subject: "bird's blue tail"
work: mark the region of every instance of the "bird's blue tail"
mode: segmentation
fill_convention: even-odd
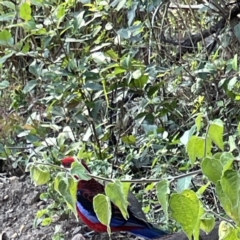
[[[159,238],[163,236],[168,235],[168,233],[162,230],[155,227],[148,228],[146,227],[144,228],[132,230],[130,232],[138,236],[142,237],[146,239],[150,239]]]

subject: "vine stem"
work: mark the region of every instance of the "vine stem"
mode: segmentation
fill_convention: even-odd
[[[121,182],[136,183],[153,183],[158,182],[164,179],[165,178],[154,179],[150,179],[142,178],[140,179],[131,179],[133,180],[125,179],[120,179]],[[201,170],[198,170],[194,171],[177,176],[173,177],[169,177],[166,179],[171,181],[169,182],[172,182],[178,179],[180,179],[188,176],[195,175],[202,173],[202,171]],[[108,182],[114,182],[115,179],[112,179],[99,176],[94,175],[90,173],[87,173],[85,174],[92,178],[105,181]],[[66,171],[67,170],[68,172],[68,169],[48,163],[42,163],[36,162],[33,164],[38,165],[47,165],[52,167],[55,168]]]
[[[205,211],[214,215],[218,218],[231,224],[231,227],[232,225],[235,229],[234,223],[233,225],[234,221],[233,220],[225,218],[211,210],[207,210]]]

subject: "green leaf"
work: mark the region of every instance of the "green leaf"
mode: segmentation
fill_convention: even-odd
[[[31,4],[42,7],[44,6],[43,1],[44,0],[31,0]]]
[[[234,76],[234,77],[230,79],[227,86],[229,91],[232,91],[233,90],[235,86],[238,81],[238,80],[237,76]]]
[[[213,215],[209,214],[204,214],[201,218],[200,227],[204,232],[209,233],[212,231],[215,225],[215,219]]]
[[[0,90],[2,90],[8,87],[9,86],[9,82],[7,80],[3,80],[5,81],[0,82]]]
[[[16,14],[15,12],[16,11],[4,14],[0,14],[0,22],[7,22],[11,21],[15,18]]]
[[[223,133],[224,129],[223,122],[219,119],[215,120],[210,124],[210,126],[208,132],[208,134],[211,140],[222,150],[224,150],[223,137]]]
[[[191,136],[193,136],[193,134],[194,134],[196,130],[196,126],[194,124],[190,129],[190,130],[185,131],[183,135],[180,139],[181,143],[185,145],[186,146]]]
[[[203,195],[203,194],[208,187],[211,183],[210,180],[208,183],[200,187],[197,192],[198,195]]]
[[[188,176],[181,178],[177,180],[177,192],[182,192],[184,190],[188,189],[191,183],[192,177],[193,176]]]
[[[65,8],[63,4],[62,4],[58,6],[56,10],[56,17],[58,20],[63,18],[65,15]]]
[[[65,177],[59,180],[57,188],[59,193],[60,193],[64,198],[66,194],[67,196],[68,190],[68,185],[67,180]]]
[[[121,63],[121,67],[125,68],[127,70],[131,68],[132,66],[131,58],[130,55],[126,55],[128,56],[123,56],[123,57],[120,62]]]
[[[153,96],[158,90],[159,92],[159,90],[163,85],[163,81],[162,83],[156,84],[150,87],[147,93],[147,94],[149,98]]]
[[[196,193],[190,190],[186,190],[179,194],[175,193],[171,195],[170,201],[169,204],[171,209],[172,215],[173,218],[179,223],[180,223],[184,231],[190,240],[191,239],[193,234],[196,238],[194,239],[198,239],[200,230],[199,229],[200,224],[200,220],[204,213],[203,209],[202,204],[197,197]]]
[[[135,70],[132,74],[132,77],[135,79],[139,79],[142,75],[142,73],[140,69],[137,69],[139,70]]]
[[[132,78],[134,79],[130,82],[129,87],[132,88],[136,88],[143,89],[148,81],[148,76],[146,75],[142,75],[142,76],[136,79]]]
[[[30,168],[30,172],[31,178],[35,183],[36,185],[40,185],[45,184],[49,181],[50,177],[50,171],[46,166],[36,165],[37,166],[33,165]]]
[[[0,45],[6,46],[11,45],[13,45],[13,40],[12,36],[10,32],[6,30],[4,30],[0,32]],[[7,54],[6,56],[8,56]]]
[[[16,53],[13,51],[9,53],[10,54],[4,55],[4,56],[0,58],[0,67],[2,67],[2,66],[6,61],[8,59],[14,55]],[[1,44],[1,38],[0,40],[0,46]]]
[[[95,63],[100,64],[105,64],[109,62],[110,62],[110,58],[106,57],[103,52],[95,52],[93,53],[92,54],[92,58]]]
[[[75,182],[75,179],[71,177],[69,177],[68,180],[67,184],[68,186],[68,191],[69,195],[68,193],[64,198],[68,205],[71,210],[72,210],[76,217],[77,218],[76,204],[77,198],[76,200],[77,192],[77,184],[78,184],[76,180]]]
[[[48,218],[44,218],[42,221],[41,225],[44,226],[49,226],[52,222],[52,218],[50,217],[46,217]]]
[[[138,6],[138,3],[136,2],[132,2],[131,5],[130,9],[128,11],[128,26],[132,25],[132,23],[134,19],[136,14],[136,10]]]
[[[239,55],[235,54],[233,59],[232,62],[232,68],[236,71],[238,71],[238,56]]]
[[[49,194],[46,192],[44,192],[40,194],[40,200],[47,201],[49,198]]]
[[[69,126],[65,126],[62,132],[58,135],[57,140],[60,147],[63,145],[66,139],[71,139],[74,143],[75,139],[75,138],[73,134],[72,130]]]
[[[128,195],[131,183],[129,182],[121,182],[122,187],[123,191],[123,192],[125,199],[128,199]]]
[[[77,154],[77,158],[80,159],[84,159],[82,160],[86,159],[90,159],[92,157],[93,153],[88,151],[86,151],[86,145],[83,143],[79,149],[79,144],[76,145],[76,148],[79,150]]]
[[[114,75],[116,75],[126,72],[126,69],[120,68],[121,67],[116,67],[114,70]]]
[[[149,184],[145,187],[145,191],[147,191],[145,192],[152,191],[156,184],[153,182]]]
[[[22,93],[26,93],[25,94],[29,92],[34,89],[37,84],[37,80],[32,80],[28,81],[26,85],[22,91],[24,92]]]
[[[96,73],[91,71],[87,71],[83,73],[83,75],[86,79],[86,81],[96,81],[100,80],[100,77],[99,73]]]
[[[16,10],[15,4],[11,3],[13,2],[7,1],[1,1],[0,4],[2,4],[2,5],[7,7],[13,10]]]
[[[168,196],[170,192],[169,185],[169,181],[165,180],[161,180],[161,181],[157,183],[156,187],[157,195],[158,200],[161,205],[164,212],[165,217],[168,222],[168,205],[169,207],[168,200]]]
[[[199,158],[203,158],[204,157],[205,149],[206,149],[206,156],[210,155],[211,149],[211,142],[208,137],[206,141],[206,148],[205,146],[205,139],[201,137],[195,136],[191,136],[188,142],[187,147],[187,152],[189,156],[190,160],[192,164],[192,166],[195,162],[197,157]]]
[[[134,145],[136,143],[136,139],[135,136],[131,135],[127,135],[129,136],[125,136],[121,137],[121,140],[125,143],[130,145]]]
[[[49,212],[48,211],[47,209],[40,209],[42,210],[38,210],[36,216],[36,218],[40,218]]]
[[[90,180],[91,178],[92,177],[88,176],[88,172],[84,166],[79,162],[78,161],[74,161],[71,166],[71,174],[74,175],[78,176],[79,179],[86,180]]]
[[[228,152],[223,152],[220,157],[220,161],[222,164],[223,168],[223,172],[227,171],[228,170],[232,169],[232,165],[234,160],[234,155],[233,157],[232,153]]]
[[[26,53],[25,54],[29,52],[30,46],[30,45],[27,41],[22,48],[22,53]]]
[[[204,175],[208,177],[208,179],[214,183],[215,185],[220,180],[222,173],[223,167],[220,161],[219,160],[212,157],[208,157],[204,159],[201,164],[201,167]]]
[[[106,195],[100,194],[98,194],[98,195],[94,197],[93,202],[94,211],[96,214],[98,219],[103,225],[107,226],[107,229],[109,236],[111,232],[110,226],[111,214],[112,216],[111,209],[111,204],[109,199]]]
[[[90,89],[95,91],[99,91],[103,89],[101,85],[97,83],[95,83],[87,82],[84,86],[83,84],[83,88],[86,89]]]
[[[116,8],[117,11],[121,10],[126,4],[126,1],[128,0],[118,0],[118,4]]]
[[[110,57],[113,61],[117,62],[118,60],[118,56],[116,52],[112,49],[108,50],[105,54]]]
[[[240,203],[239,205],[240,199],[240,174],[238,171],[234,170],[228,170],[226,171],[225,171],[223,176],[220,182],[221,184],[222,189],[223,193],[227,196],[231,204],[230,207],[230,212],[225,211],[229,214],[229,216],[237,223],[235,224],[240,225]]]
[[[230,146],[229,152],[231,152],[236,149],[237,149],[236,142],[235,144],[236,137],[232,136],[229,136],[229,141],[228,139],[229,148]]]
[[[24,3],[20,6],[20,17],[26,21],[28,21],[32,18],[31,13],[31,7],[29,3],[26,2]]]
[[[41,68],[40,64],[37,63],[36,58],[29,66],[29,72],[33,74],[36,78],[39,78],[41,76],[41,72],[42,68]]]
[[[235,25],[234,28],[234,34],[240,42],[240,23],[239,23]]]
[[[127,196],[124,193],[122,184],[119,180],[115,180],[115,182],[113,183],[108,183],[105,187],[105,192],[106,194],[114,205],[116,205],[120,210],[124,218],[127,220],[128,218],[129,217],[127,208],[128,206]]]
[[[220,223],[218,232],[219,236],[219,240],[235,240],[240,239],[237,236],[237,229],[233,229],[235,228],[229,223],[225,221],[221,221],[221,223]]]
[[[64,179],[65,177],[65,173],[63,172],[59,172],[55,178],[54,181],[54,190],[57,191],[61,196],[61,193],[59,191],[59,184],[60,180]]]
[[[76,201],[77,189],[77,183],[74,178],[70,175],[69,174],[66,178],[65,175],[66,174],[59,172],[61,173],[58,173],[54,180],[54,188],[64,199],[68,206],[70,210],[71,209],[77,219]]]
[[[229,198],[224,192],[221,185],[220,180],[216,185],[216,192],[221,205],[222,206],[224,210],[227,215],[231,216],[231,202]]]
[[[108,31],[113,29],[113,27],[112,23],[108,22],[105,26],[105,29]]]
[[[199,132],[201,130],[202,122],[203,114],[201,113],[199,113],[196,118],[195,120],[195,124],[197,128],[197,132]]]
[[[238,124],[237,130],[239,135],[240,135],[240,121]]]
[[[79,29],[85,26],[86,24],[85,20],[84,19],[85,11],[81,11],[77,16],[76,14],[76,21],[75,25],[76,23],[76,28]]]
[[[64,133],[62,132],[61,132],[56,139],[59,147],[60,147],[60,150],[63,146],[64,148],[64,143],[66,138],[65,137]]]

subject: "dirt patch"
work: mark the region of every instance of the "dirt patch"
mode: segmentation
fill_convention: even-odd
[[[38,240],[52,239],[57,240],[82,240],[87,239],[108,240],[109,238],[107,234],[95,234],[79,221],[79,222],[73,217],[67,217],[63,220],[59,219],[55,222],[48,226],[44,227],[41,226],[35,227],[33,225],[36,214],[38,210],[45,208],[48,203],[41,201],[39,197],[41,193],[45,191],[45,187],[34,186],[31,182],[28,176],[14,177],[7,178],[0,175],[0,200],[1,204],[0,211],[0,240],[32,240],[30,239]],[[134,236],[131,236],[124,233],[114,233],[111,239],[130,239],[134,240],[141,239]],[[56,229],[59,229],[60,233],[59,237],[52,238]]]

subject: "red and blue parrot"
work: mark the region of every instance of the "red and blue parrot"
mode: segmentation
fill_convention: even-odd
[[[153,226],[152,224],[148,223],[144,214],[141,209],[141,205],[130,191],[128,197],[129,207],[128,205],[129,218],[126,220],[122,215],[119,209],[112,203],[112,217],[110,223],[110,227],[112,232],[122,231],[126,231],[146,239],[150,239],[159,238],[169,234],[164,231]],[[82,221],[91,229],[97,232],[107,232],[107,227],[100,222],[97,217],[93,207],[93,199],[96,195],[100,194],[104,194],[104,186],[98,182],[94,179],[86,181],[87,180],[81,180],[78,182],[77,193],[77,201],[76,206],[78,214]],[[61,161],[62,165],[66,168],[70,168],[72,163],[75,161],[73,157],[66,157]],[[81,161],[82,165],[90,172],[84,161]]]

